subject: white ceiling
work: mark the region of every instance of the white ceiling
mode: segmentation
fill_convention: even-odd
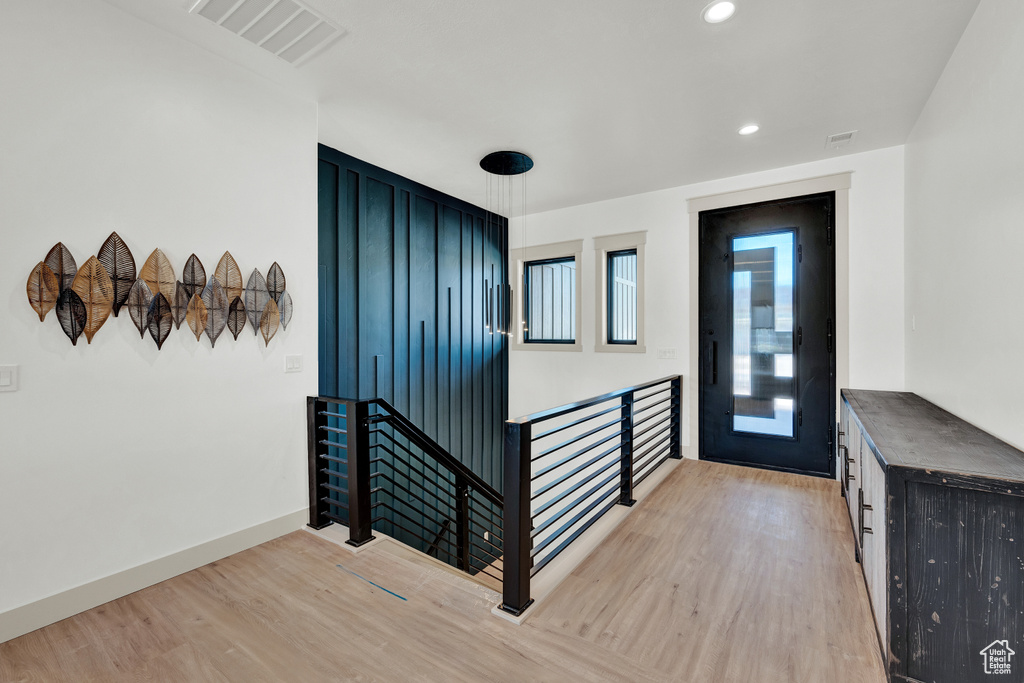
[[[979,0],[736,0],[737,14],[725,24],[707,25],[699,17],[706,0],[305,0],[307,4],[344,28],[347,35],[297,69],[185,9],[189,0],[107,0],[120,7],[320,102],[320,142],[472,202],[484,203],[485,176],[477,161],[490,150],[513,149],[529,153],[537,164],[528,175],[530,213],[902,144],[977,6]],[[826,135],[858,129],[854,144],[839,150],[825,149]],[[737,128],[749,122],[759,122],[762,131],[748,138],[736,135]]]

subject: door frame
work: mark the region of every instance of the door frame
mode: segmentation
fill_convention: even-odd
[[[689,227],[689,364],[691,371],[689,390],[685,392],[685,411],[689,416],[684,425],[684,443],[689,443],[685,456],[697,460],[700,452],[699,406],[700,386],[696,378],[699,367],[699,266],[700,244],[699,213],[704,211],[828,192],[835,192],[835,263],[834,267],[835,287],[835,348],[836,388],[835,405],[839,406],[839,390],[849,385],[849,193],[853,173],[847,172],[688,199]],[[835,467],[836,477],[841,468]]]

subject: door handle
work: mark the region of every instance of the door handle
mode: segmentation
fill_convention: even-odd
[[[712,341],[710,353],[711,365],[711,384],[717,384],[718,366],[718,354],[717,341]]]

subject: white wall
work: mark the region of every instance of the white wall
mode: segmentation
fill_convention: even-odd
[[[1021,277],[1024,248],[1024,130],[1020,120],[1024,105],[1024,3],[1014,0],[983,0],[943,73],[906,145],[906,195],[907,385],[913,391],[1019,447],[1024,448],[1021,388],[1024,384],[1024,308]]]
[[[306,507],[305,398],[317,385],[316,188],[316,106],[97,0],[5,3],[0,32],[5,57],[0,68],[0,135],[0,364],[20,364],[21,390],[0,396],[0,635],[16,633],[24,624],[11,623],[15,608],[271,520],[290,519]],[[222,252],[230,249],[245,273],[280,262],[296,305],[293,322],[265,348],[248,327],[235,342],[226,331],[214,348],[177,329],[159,352],[150,338],[140,339],[126,312],[106,323],[89,346],[83,336],[73,348],[51,313],[42,325],[26,300],[25,283],[29,272],[55,242],[64,241],[81,265],[113,229],[131,246],[139,267],[154,247],[163,248],[178,272],[194,250],[211,274]],[[302,354],[306,369],[301,374],[284,374],[284,354]]]
[[[688,199],[849,171],[853,173],[850,194],[849,253],[836,255],[849,260],[850,321],[849,366],[850,385],[860,388],[901,390],[904,384],[903,275],[903,150],[902,146],[629,197],[527,216],[526,237],[527,245],[583,238],[583,351],[578,353],[553,353],[534,351],[512,351],[510,361],[510,415],[516,416],[665,375],[681,373],[687,386],[696,379],[696,368],[690,368],[690,347],[694,333],[690,326],[690,261]],[[647,229],[646,258],[646,354],[598,353],[594,351],[596,303],[593,285],[595,262],[592,237]],[[513,260],[523,239],[522,221],[515,221],[509,246]],[[689,416],[684,416],[683,446],[691,444]],[[658,349],[675,349],[675,360],[658,360]],[[696,409],[686,400],[683,411]]]

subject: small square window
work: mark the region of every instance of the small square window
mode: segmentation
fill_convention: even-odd
[[[524,338],[526,343],[574,344],[576,339],[576,261],[574,257],[525,262],[525,273],[526,326]]]
[[[607,252],[607,344],[637,344],[637,313],[638,291],[637,249]]]

